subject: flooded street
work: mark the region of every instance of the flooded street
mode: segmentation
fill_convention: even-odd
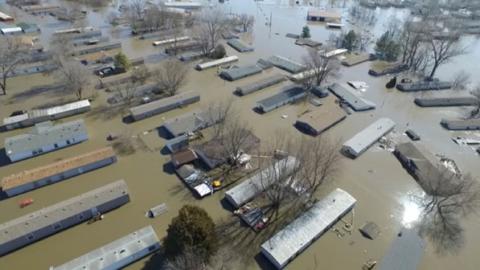
[[[0,224],[119,179],[124,179],[128,184],[131,202],[106,214],[103,221],[90,224],[83,223],[27,246],[0,258],[0,269],[43,269],[66,262],[151,223],[160,238],[164,238],[169,223],[183,205],[192,204],[202,207],[217,221],[233,215],[220,204],[224,196],[224,190],[201,200],[195,198],[176,175],[165,172],[164,167],[171,157],[159,153],[165,141],[155,130],[167,119],[198,109],[204,108],[213,101],[233,99],[235,108],[241,119],[246,120],[263,143],[268,142],[278,132],[298,137],[303,136],[293,125],[299,115],[305,111],[305,104],[288,105],[262,115],[253,111],[257,101],[270,96],[291,82],[286,82],[243,97],[233,95],[234,88],[283,72],[276,68],[265,71],[261,74],[231,82],[219,79],[216,68],[200,72],[192,69],[197,62],[192,62],[187,84],[180,91],[196,90],[201,94],[201,102],[129,124],[122,122],[123,114],[112,116],[95,109],[105,105],[108,94],[102,90],[92,103],[92,111],[58,121],[63,122],[84,118],[88,130],[89,141],[74,146],[12,164],[6,164],[4,152],[0,158],[0,177],[5,176],[91,151],[109,144],[106,138],[110,133],[124,133],[136,136],[147,146],[130,155],[118,155],[118,163],[11,198],[0,201]],[[332,232],[327,232],[288,265],[286,269],[359,269],[370,258],[380,261],[401,227],[410,226],[416,221],[417,212],[411,200],[412,195],[420,195],[422,190],[393,154],[375,145],[356,160],[342,158],[342,170],[337,178],[321,188],[320,197],[338,187],[352,194],[358,200],[353,212],[344,219],[354,218],[354,227],[351,235],[347,234],[341,238]],[[414,98],[423,94],[412,94],[384,88],[388,77],[375,78],[367,74],[370,62],[351,67],[342,67],[339,82],[352,80],[365,81],[369,87],[361,94],[378,105],[374,111],[352,113],[345,120],[326,132],[326,136],[343,143],[379,117],[390,117],[396,124],[394,136],[409,139],[402,133],[408,128],[414,129],[431,152],[444,155],[456,161],[462,172],[469,173],[480,179],[479,157],[472,149],[455,144],[450,138],[466,132],[450,132],[440,126],[440,119],[463,116],[464,110],[457,108],[420,108],[413,103]],[[288,33],[299,33],[306,23],[305,18],[308,7],[295,5],[292,1],[275,1],[229,0],[222,6],[227,12],[252,14],[257,18],[253,32],[242,39],[255,47],[255,52],[241,54],[226,45],[228,55],[239,55],[239,66],[253,64],[259,59],[278,54],[300,62],[307,52],[305,48],[294,44],[294,40],[284,37]],[[438,255],[429,243],[418,269],[425,270],[448,270],[452,269],[477,270],[480,263],[480,233],[478,229],[480,217],[475,215],[464,221],[466,242],[457,255]],[[10,79],[8,95],[0,97],[0,119],[9,116],[12,111],[37,107],[45,104],[74,100],[75,96],[56,93],[28,94],[28,90],[35,86],[51,84],[54,78],[43,75],[31,75]],[[140,40],[124,34],[124,30],[111,30],[106,21],[107,15],[119,5],[100,9],[96,12],[89,12],[87,25],[99,27],[106,36],[122,42],[122,50],[130,58],[159,54],[162,49],[151,45],[152,40]],[[463,69],[472,75],[472,80],[480,84],[478,64],[480,57],[480,39],[468,35],[462,42],[468,46],[470,52],[439,68],[438,77],[447,81],[458,71]],[[46,47],[53,31],[70,26],[51,18],[21,15],[42,27],[41,41]],[[379,21],[371,31],[377,35],[383,32],[390,17],[408,16],[406,10],[391,9],[376,9]],[[381,235],[373,241],[362,237],[357,229],[371,220],[381,228]],[[325,42],[334,30],[329,30],[322,24],[309,24],[313,40]],[[132,270],[147,269],[158,269],[158,261],[147,257],[127,267]],[[169,211],[152,220],[144,216],[147,209],[165,202]],[[251,259],[248,265],[239,265],[237,269],[259,269],[266,264],[261,255]],[[28,132],[30,128],[0,133],[1,143],[7,137]],[[35,203],[23,209],[18,207],[18,202],[25,198],[34,198]],[[347,17],[350,1],[334,1]],[[330,6],[329,1],[311,1],[323,6]],[[265,25],[272,15],[272,26]]]

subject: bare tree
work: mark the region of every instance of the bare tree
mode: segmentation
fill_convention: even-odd
[[[141,66],[137,66],[132,69],[132,74],[131,79],[132,83],[137,83],[141,85],[145,84],[146,81],[150,78],[151,74],[147,66],[143,65],[139,65]]]
[[[166,28],[171,31],[173,38],[174,42],[173,42],[172,46],[174,53],[174,55],[177,55],[177,50],[178,38],[182,35],[184,26],[183,17],[180,16],[176,14],[174,14],[168,18],[166,22]]]
[[[197,19],[197,24],[194,31],[194,39],[202,45],[202,52],[207,55],[216,47],[218,42],[221,38],[222,33],[224,33],[230,26],[230,22],[227,18],[224,12],[220,9],[215,8],[215,9],[204,10]]]
[[[88,90],[92,83],[92,75],[91,71],[84,66],[78,62],[65,60],[62,60],[57,63],[59,63],[58,70],[54,74],[57,78],[58,82],[74,93],[76,97],[80,100],[84,98],[86,90]]]
[[[244,32],[248,32],[253,28],[255,21],[255,20],[254,16],[246,14],[242,14],[238,16],[238,21],[239,23],[242,27]]]
[[[341,158],[339,152],[340,144],[332,142],[329,138],[322,136],[314,138],[303,138],[298,144],[296,151],[296,156],[300,164],[300,169],[298,175],[298,180],[299,186],[308,196],[311,201],[313,201],[318,190],[326,181],[334,179],[341,165]]]
[[[318,53],[318,51],[312,49],[308,51],[308,55],[303,58],[303,62],[306,68],[305,76],[302,81],[302,84],[308,93],[309,92],[316,86],[319,86],[326,80],[330,77],[337,76],[340,69],[340,63],[336,58],[326,57]]]
[[[470,114],[469,118],[476,118],[480,117],[480,84],[478,84],[471,92],[472,95],[477,98],[477,104],[474,109],[470,112]]]
[[[129,82],[125,84],[121,84],[114,86],[113,91],[116,95],[120,101],[127,105],[131,105],[136,96],[136,93],[140,84],[132,81]]]
[[[188,67],[179,61],[175,59],[171,59],[166,61],[154,74],[154,79],[156,80],[158,87],[164,91],[168,96],[172,96],[176,94],[181,87],[186,83],[186,79],[188,72]]]
[[[463,243],[463,229],[461,225],[460,220],[467,217],[472,214],[477,212],[480,205],[480,186],[478,182],[469,175],[460,178],[456,175],[446,171],[446,170],[438,177],[424,181],[423,186],[426,193],[426,197],[423,204],[423,220],[421,228],[421,233],[429,238],[437,248],[437,252],[447,252],[456,253]]]
[[[2,89],[3,95],[7,95],[7,80],[15,71],[18,65],[22,63],[24,59],[24,49],[19,39],[15,37],[5,37],[0,43],[0,69],[1,77],[0,88]]]
[[[438,68],[442,65],[449,62],[455,57],[466,53],[466,48],[460,47],[458,40],[452,39],[437,39],[431,38],[429,42],[430,43],[431,51],[432,69],[429,76],[431,78],[433,78]]]
[[[53,35],[51,39],[50,40],[50,51],[54,51],[53,57],[53,61],[57,64],[60,62],[72,57],[74,47],[71,42],[71,41],[67,35],[57,34],[58,35]]]
[[[471,77],[465,70],[461,70],[455,74],[453,79],[452,88],[456,90],[463,90],[467,89],[471,81]]]
[[[233,108],[233,99],[226,99],[228,100],[214,101],[210,102],[207,106],[206,113],[207,121],[214,123],[218,123],[213,126],[213,138],[220,138],[224,132],[225,128],[224,127],[228,121],[236,115]]]
[[[128,19],[130,25],[133,30],[136,30],[144,25],[145,18],[144,17],[146,6],[146,1],[144,0],[130,0],[129,3],[127,10],[126,8],[127,13],[126,16]]]

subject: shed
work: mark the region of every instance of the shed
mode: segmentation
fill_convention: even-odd
[[[329,229],[353,208],[356,203],[356,199],[344,190],[340,189],[336,189],[318,202],[298,218],[261,245],[261,253],[278,269],[282,269],[291,261]]]
[[[358,157],[360,155],[381,138],[391,131],[395,127],[395,123],[391,119],[387,118],[381,118],[376,121],[360,132],[343,144],[342,151],[346,154],[354,158]]]

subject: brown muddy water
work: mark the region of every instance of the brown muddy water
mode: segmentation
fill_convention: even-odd
[[[232,96],[235,87],[281,72],[276,69],[231,83],[219,79],[215,69],[201,72],[195,71],[192,62],[188,82],[182,91],[195,90],[201,93],[200,103],[130,124],[122,123],[122,116],[99,112],[105,105],[106,93],[101,90],[93,103],[92,112],[62,120],[85,118],[90,138],[87,142],[34,158],[12,164],[1,164],[0,172],[1,177],[96,149],[109,143],[105,139],[110,132],[129,134],[140,137],[148,147],[128,156],[120,156],[116,164],[0,202],[0,222],[4,222],[87,191],[118,179],[125,179],[129,187],[132,202],[106,214],[105,220],[88,225],[81,224],[35,243],[0,258],[0,269],[45,269],[65,262],[148,224],[153,225],[159,237],[165,236],[167,226],[182,205],[193,204],[205,208],[216,221],[232,215],[222,207],[223,191],[198,201],[176,176],[165,172],[164,167],[170,157],[161,154],[159,149],[165,142],[155,132],[143,133],[161,125],[166,119],[197,109],[205,108],[210,102],[233,98],[238,115],[250,124],[259,138],[266,143],[279,131],[298,137],[302,135],[292,126],[298,115],[305,110],[304,104],[292,105],[261,115],[252,110],[258,100],[271,95],[287,84],[278,85],[244,97]],[[410,198],[421,193],[420,188],[391,153],[374,146],[356,160],[343,159],[341,174],[323,189],[320,196],[338,187],[350,192],[358,201],[354,211],[354,232],[341,238],[332,232],[326,233],[292,262],[286,269],[360,269],[364,262],[371,258],[380,261],[401,226],[413,226],[418,212]],[[412,101],[417,94],[407,94],[394,90],[386,90],[384,86],[388,78],[374,78],[367,75],[369,62],[350,68],[343,68],[339,81],[354,80],[366,81],[370,87],[362,95],[378,104],[377,110],[349,115],[347,119],[327,132],[328,137],[343,142],[379,117],[389,117],[397,123],[394,136],[404,138],[403,131],[411,127],[420,134],[424,143],[435,153],[443,154],[455,160],[462,171],[480,178],[479,158],[472,149],[454,144],[450,137],[466,133],[445,131],[439,124],[441,118],[462,116],[463,109],[419,109]],[[254,63],[258,58],[278,54],[300,61],[306,52],[304,48],[294,45],[294,41],[284,37],[287,32],[299,32],[305,21],[306,7],[290,6],[294,1],[271,1],[263,3],[237,0],[228,2],[224,7],[227,11],[238,13],[247,12],[256,16],[257,23],[253,32],[243,39],[254,44],[255,53],[240,54],[227,47],[228,53],[238,55],[241,65]],[[55,93],[29,94],[28,89],[34,86],[52,83],[52,78],[41,75],[11,78],[8,96],[0,96],[0,118],[6,117],[13,111],[74,99],[71,95]],[[478,269],[480,262],[478,251],[480,247],[479,216],[464,221],[466,242],[457,255],[438,255],[429,244],[418,269]],[[105,17],[113,8],[109,7],[89,14],[89,24],[102,27],[105,34],[122,41],[124,52],[131,57],[145,56],[161,51],[150,45],[152,40],[142,41],[131,38],[123,38],[121,34],[106,27]],[[480,80],[476,63],[480,57],[479,41],[470,36],[465,42],[472,45],[470,53],[443,67],[438,76],[448,80],[454,71],[464,69],[471,72],[475,80]],[[48,42],[48,35],[55,29],[67,26],[48,17],[43,18],[26,16],[17,10],[18,14],[47,28],[42,34],[42,42]],[[380,226],[382,233],[376,240],[367,240],[356,230],[367,221],[373,221]],[[405,12],[392,9],[378,10],[379,21],[373,32],[379,32],[391,16],[405,16]],[[312,38],[324,42],[330,33],[323,24],[311,24]],[[145,211],[161,203],[167,203],[168,212],[154,219],[145,218]],[[157,261],[146,258],[131,265],[126,269],[158,269]],[[238,265],[235,269],[257,269],[264,265],[260,255],[259,261],[253,258],[246,264]],[[26,197],[34,198],[35,204],[23,209],[18,208],[17,202]],[[28,128],[0,133],[0,139],[27,132]],[[272,29],[264,24],[271,12],[273,20]],[[336,1],[341,8],[345,1]],[[326,5],[324,0],[318,3]]]

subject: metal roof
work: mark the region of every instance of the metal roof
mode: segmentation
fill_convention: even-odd
[[[459,119],[455,120],[449,119],[443,119],[441,120],[441,124],[446,128],[452,130],[479,130],[480,128],[480,119],[476,118],[478,119],[469,119],[465,120]]]
[[[223,70],[220,74],[221,77],[230,81],[232,81],[247,77],[253,75],[257,74],[262,72],[263,69],[256,65],[248,65],[250,66],[236,67],[231,67],[233,68]]]
[[[269,77],[249,84],[237,87],[236,92],[242,95],[246,95],[256,91],[258,91],[270,86],[277,84],[286,80],[285,76],[280,74],[276,74],[274,75]]]
[[[193,111],[195,112],[190,112],[174,118],[172,119],[168,119],[163,125],[164,128],[174,136],[176,137],[180,135],[204,129],[217,123],[222,119],[212,119],[212,117],[218,116],[213,114],[210,117],[205,111]]]
[[[36,124],[30,133],[18,135],[13,137],[6,138],[4,146],[7,155],[12,155],[16,153],[26,152],[40,149],[46,145],[52,145],[58,142],[62,142],[80,136],[84,137],[88,136],[86,128],[83,119],[77,120],[60,124],[54,125],[49,121]]]
[[[89,252],[73,260],[59,266],[51,267],[50,270],[91,270],[110,269],[122,267],[132,262],[130,258],[135,257],[134,261],[154,252],[160,248],[159,239],[151,225],[133,232],[125,236],[103,246]],[[148,251],[144,252],[146,248]]]
[[[234,187],[228,190],[225,194],[226,199],[236,207],[239,207],[251,200],[264,190],[274,183],[275,181],[279,179],[279,176],[288,176],[293,173],[298,161],[295,157],[290,156],[286,158],[278,161],[274,164],[258,173]]]
[[[178,107],[183,105],[193,103],[191,100],[199,101],[200,97],[195,91],[191,91],[187,92],[184,92],[171,97],[164,98],[162,99],[145,104],[130,108],[130,112],[132,116],[139,116],[153,112],[157,110],[164,112]],[[163,107],[165,110],[162,111]]]
[[[196,65],[196,69],[200,70],[204,70],[210,68],[212,68],[218,66],[235,62],[239,60],[239,59],[237,56],[233,55],[234,56],[230,56],[226,57],[216,60],[198,64]]]
[[[257,102],[258,106],[265,112],[267,112],[287,103],[295,101],[304,97],[306,94],[305,90],[300,86],[295,85],[288,87],[284,90],[274,95],[264,99]]]
[[[248,46],[238,39],[232,39],[227,41],[227,44],[234,48],[236,50],[240,52],[249,52],[254,51],[254,48],[250,46]]]
[[[3,191],[23,185],[27,183],[34,182],[64,172],[103,160],[115,156],[115,153],[111,147],[105,147],[100,149],[77,156],[58,161],[47,165],[24,171],[9,176],[5,176],[0,182],[0,186]]]
[[[305,66],[301,64],[284,57],[276,55],[274,55],[267,59],[271,63],[278,68],[285,70],[291,73],[298,73],[304,70]]]
[[[361,97],[356,93],[355,94],[354,89],[349,86],[343,85],[335,83],[328,87],[329,90],[339,98],[349,104],[350,107],[356,111],[361,111],[373,109],[375,108],[375,103],[372,102]]]
[[[333,102],[327,102],[327,103],[318,108],[303,115],[296,121],[307,125],[313,129],[318,133],[319,133],[325,130],[346,118],[346,114],[344,110],[339,107],[338,105]]]
[[[347,213],[356,204],[356,199],[344,190],[336,189],[318,202],[306,212],[268,240],[261,245],[262,253],[278,268],[282,268],[292,259],[307,247],[341,217]]]
[[[394,128],[395,124],[391,119],[387,118],[381,118],[376,121],[360,132],[343,144],[343,149],[348,151],[351,155],[357,156],[359,155],[377,141],[383,136],[389,132]]]
[[[45,227],[58,223],[69,217],[71,217],[120,197],[128,195],[128,190],[127,185],[124,180],[119,180],[117,181],[95,189],[77,196],[44,208],[4,223],[0,225],[0,245],[1,245],[13,240],[27,235]]]
[[[394,240],[386,254],[379,263],[378,268],[380,270],[416,270],[419,264],[424,252],[425,246],[424,240],[420,237],[415,229],[411,229],[403,228]]]

